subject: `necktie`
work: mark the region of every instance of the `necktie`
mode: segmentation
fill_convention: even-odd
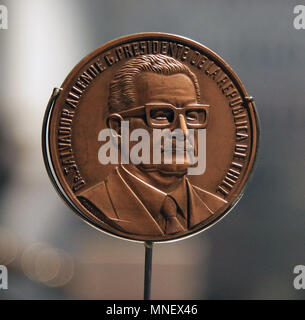
[[[172,234],[177,233],[185,230],[177,218],[177,205],[173,198],[169,196],[166,196],[161,208],[161,213],[162,213],[166,220],[166,225],[165,230],[166,234]]]

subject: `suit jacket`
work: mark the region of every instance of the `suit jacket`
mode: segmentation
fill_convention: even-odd
[[[117,170],[112,173],[103,181],[80,193],[78,197],[82,204],[98,218],[113,227],[123,232],[138,235],[165,235],[164,230],[150,212],[144,203],[132,189]],[[191,184],[186,177],[188,204],[188,229],[191,229],[201,222],[208,218],[218,209],[227,202],[226,201],[214,195]]]

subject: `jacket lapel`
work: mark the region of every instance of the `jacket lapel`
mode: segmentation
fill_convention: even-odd
[[[116,169],[114,173],[110,175],[106,181],[107,190],[117,217],[116,223],[122,228],[128,232],[136,234],[157,235],[162,235],[164,234],[161,228],[157,223],[149,212],[140,200],[136,195],[130,188]]]
[[[191,228],[205,220],[213,214],[213,213],[203,201],[199,196],[192,185],[190,183],[188,179],[187,180],[186,178],[188,187],[189,205],[189,228]]]

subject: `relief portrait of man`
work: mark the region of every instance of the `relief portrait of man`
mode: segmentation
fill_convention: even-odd
[[[187,176],[188,170],[192,165],[183,149],[183,161],[175,161],[177,156],[176,149],[178,145],[177,141],[172,139],[172,163],[145,163],[135,164],[131,162],[118,164],[114,171],[103,181],[81,192],[78,196],[83,205],[106,223],[116,229],[131,235],[156,236],[181,235],[190,231],[213,214],[226,203],[223,199],[192,184]],[[124,141],[120,135],[122,120],[129,121],[129,130],[144,129],[149,133],[151,147],[156,143],[153,139],[153,130],[157,128],[174,130],[179,128],[183,134],[179,139],[188,140],[188,130],[192,129],[196,130],[208,128],[208,116],[209,108],[201,103],[200,90],[196,77],[187,66],[173,58],[159,54],[147,54],[128,60],[113,77],[109,87],[109,96],[108,101],[109,113],[106,124],[117,133],[120,145]],[[198,137],[194,135],[194,149],[198,147]],[[130,142],[129,149],[133,147],[134,142]],[[160,151],[164,153],[168,151],[164,148]]]

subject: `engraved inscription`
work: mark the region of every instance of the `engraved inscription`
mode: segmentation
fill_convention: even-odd
[[[86,184],[80,173],[72,151],[72,126],[74,113],[80,101],[81,97],[86,89],[98,75],[104,71],[106,68],[98,59],[88,67],[78,78],[68,93],[67,97],[65,100],[64,105],[58,125],[58,151],[63,171],[66,176],[70,177],[73,191],[75,192],[81,189]]]
[[[66,109],[63,109],[61,115],[59,122],[58,133],[58,146],[59,156],[61,160],[61,164],[65,175],[70,176],[72,183],[72,187],[73,191],[77,191],[83,186],[85,185],[85,182],[81,175],[76,163],[74,157],[72,150],[72,122],[74,114],[74,111],[70,111]]]
[[[216,192],[223,196],[225,198],[233,188],[234,186],[237,182],[240,176],[241,171],[244,165],[240,163],[233,160],[228,171],[225,177],[220,184],[217,189]]]

